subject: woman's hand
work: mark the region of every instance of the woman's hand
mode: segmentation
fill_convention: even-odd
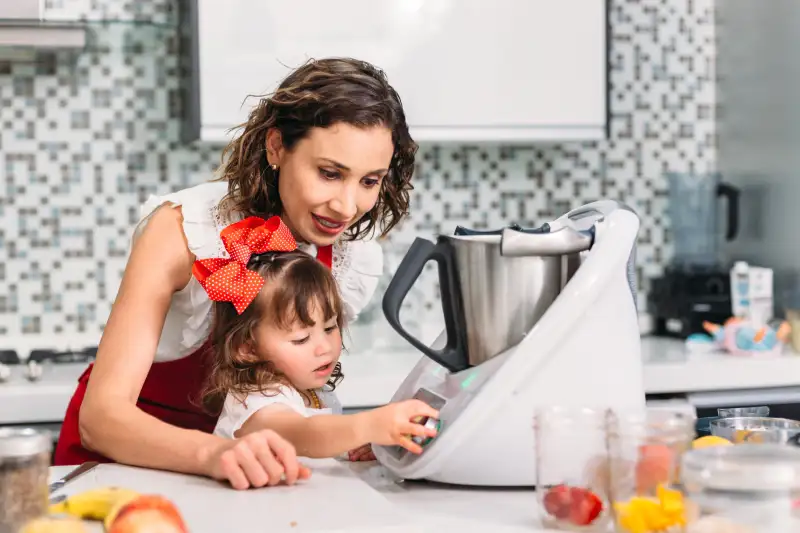
[[[252,487],[274,486],[282,481],[289,485],[294,484],[299,479],[307,479],[311,474],[310,470],[298,462],[295,448],[275,431],[264,429],[236,439],[221,439],[218,445],[209,451],[204,462],[207,475],[215,479],[228,481],[234,489],[242,490]]]
[[[368,444],[355,449],[348,452],[348,460],[352,462],[370,461],[377,460],[372,449],[371,445]]]
[[[382,445],[398,445],[417,455],[422,452],[422,448],[411,440],[411,436],[430,437],[435,437],[437,433],[434,428],[426,428],[415,420],[426,417],[437,419],[439,415],[438,411],[434,409],[427,404],[419,400],[408,400],[397,403],[393,403],[366,413],[368,417],[366,430],[370,443]]]

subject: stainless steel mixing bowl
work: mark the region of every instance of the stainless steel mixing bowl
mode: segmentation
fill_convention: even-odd
[[[734,443],[764,443],[797,444],[800,439],[800,422],[793,420],[781,418],[761,417],[729,417],[711,421],[710,426],[711,434],[725,438]]]

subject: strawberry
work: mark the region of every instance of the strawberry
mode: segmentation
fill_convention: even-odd
[[[574,525],[581,526],[588,525],[595,521],[602,511],[603,505],[599,497],[591,491],[583,488],[564,485],[558,485],[549,489],[542,500],[546,512],[557,519],[567,521]]]
[[[543,504],[546,512],[550,515],[560,520],[564,520],[568,518],[570,514],[571,502],[572,500],[569,486],[564,485],[560,485],[552,487],[548,490],[543,499]]]
[[[576,487],[570,488],[571,504],[569,520],[573,525],[583,526],[588,525],[594,522],[600,514],[603,508],[602,500],[592,491]]]

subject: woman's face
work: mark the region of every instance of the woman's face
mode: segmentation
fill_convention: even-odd
[[[271,130],[267,137],[268,162],[279,167],[278,191],[283,205],[282,218],[298,240],[324,246],[334,242],[376,204],[382,182],[388,172],[394,150],[391,131],[384,127],[360,128],[342,123],[326,128],[312,128],[307,137],[298,142],[290,152],[282,146],[279,131]]]

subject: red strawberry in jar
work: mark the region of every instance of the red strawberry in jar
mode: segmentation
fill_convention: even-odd
[[[599,496],[590,490],[583,488],[564,485],[559,485],[549,489],[543,499],[543,505],[546,512],[555,519],[576,526],[586,526],[594,523],[603,511],[603,504]]]
[[[546,512],[551,516],[560,520],[565,520],[570,516],[572,499],[570,487],[563,485],[559,485],[549,489],[543,499],[543,505]]]

